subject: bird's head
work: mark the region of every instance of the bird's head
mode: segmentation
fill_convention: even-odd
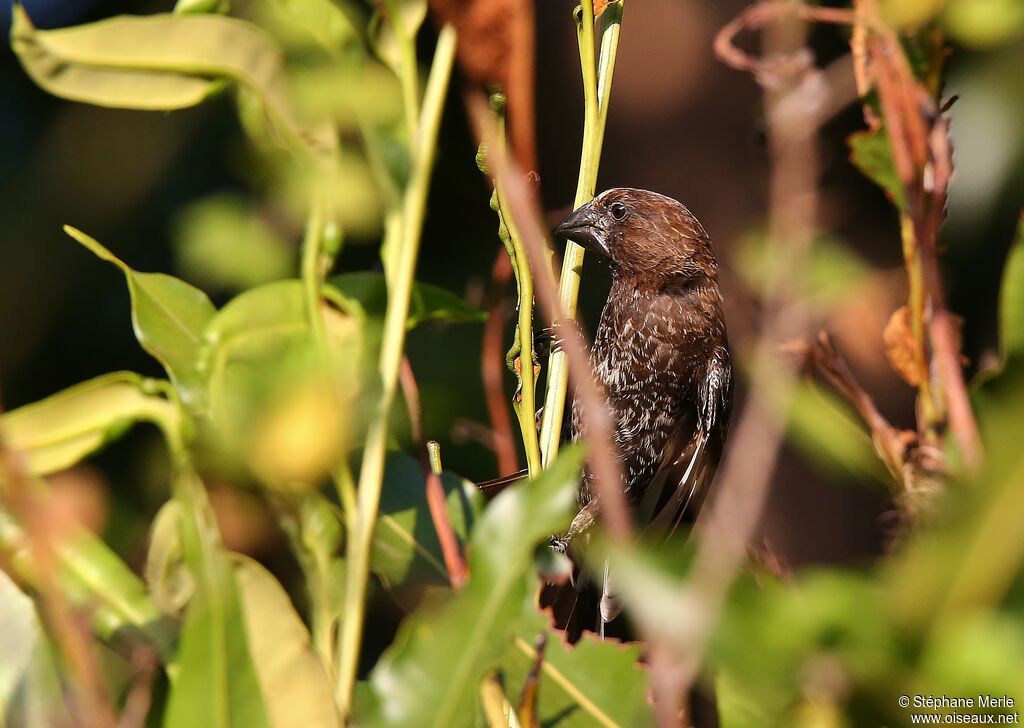
[[[673,199],[650,191],[628,188],[615,188],[604,192],[576,210],[556,228],[555,233],[608,259],[615,275],[649,279],[690,278],[701,275],[713,278],[717,275],[717,265],[709,237],[701,225],[685,206]]]

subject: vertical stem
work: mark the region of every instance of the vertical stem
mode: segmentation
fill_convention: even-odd
[[[389,281],[389,292],[379,364],[382,390],[366,439],[357,494],[356,530],[348,534],[347,545],[348,564],[345,615],[340,635],[337,698],[345,717],[350,713],[363,629],[370,554],[383,481],[388,420],[395,397],[405,337],[408,313],[429,185],[440,122],[456,50],[456,34],[449,25],[440,32],[425,95],[412,172],[403,197],[401,214],[402,220],[399,248],[395,255],[396,267]]]
[[[609,3],[602,18],[604,26],[601,48],[600,74],[595,67],[595,21],[592,0],[582,0],[582,15],[577,25],[584,90],[585,119],[583,146],[574,209],[592,199],[595,190],[621,23],[622,3]],[[568,362],[564,352],[557,349],[551,352],[540,439],[543,463],[545,467],[553,461],[558,451],[568,383]],[[585,249],[570,241],[566,242],[558,293],[561,307],[570,319],[575,319]]]
[[[307,221],[302,245],[301,274],[310,325],[314,340],[320,352],[326,356],[327,348],[326,330],[320,308],[320,290],[323,274],[321,265],[324,219],[324,207],[322,194],[318,188],[314,193]]]
[[[517,309],[518,319],[516,330],[518,339],[519,379],[519,401],[514,403],[523,441],[530,478],[538,476],[542,466],[536,422],[536,378],[534,368],[533,312],[534,300],[533,280],[528,257],[522,242],[521,234],[513,217],[506,213],[506,192],[500,179],[495,177],[495,187],[497,198],[497,212],[509,238],[508,243],[511,247],[510,258],[515,271],[519,297]],[[498,153],[503,157],[506,153],[506,132],[503,112],[498,113],[498,144],[502,146]]]

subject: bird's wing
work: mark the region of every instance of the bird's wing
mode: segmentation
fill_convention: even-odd
[[[682,422],[671,447],[667,450],[664,464],[658,477],[662,482],[661,487],[654,490],[660,495],[647,528],[671,535],[681,523],[693,523],[708,492],[720,459],[728,428],[731,409],[732,388],[731,367],[727,350],[721,346],[709,361],[706,375],[698,381],[694,410]]]

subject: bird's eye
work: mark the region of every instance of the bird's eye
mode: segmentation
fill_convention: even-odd
[[[615,201],[608,207],[614,219],[621,221],[627,216],[628,210],[626,205],[619,201]]]

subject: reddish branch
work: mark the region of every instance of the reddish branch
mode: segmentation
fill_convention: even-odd
[[[519,465],[516,453],[512,422],[508,409],[504,385],[506,370],[503,352],[505,324],[509,306],[502,294],[512,275],[511,263],[505,250],[500,248],[492,268],[492,303],[489,307],[483,334],[481,363],[486,402],[492,430],[489,442],[497,458],[499,474],[508,474],[518,471]]]
[[[926,87],[915,79],[898,40],[892,32],[879,30],[867,38],[867,54],[871,64],[893,161],[903,187],[921,262],[921,272],[930,307],[927,322],[932,359],[947,411],[948,421],[965,463],[971,472],[976,472],[982,461],[981,442],[962,371],[957,328],[946,307],[938,261],[938,236],[943,219],[952,167],[952,154],[947,121]],[[873,3],[863,3],[866,8],[873,9]]]

